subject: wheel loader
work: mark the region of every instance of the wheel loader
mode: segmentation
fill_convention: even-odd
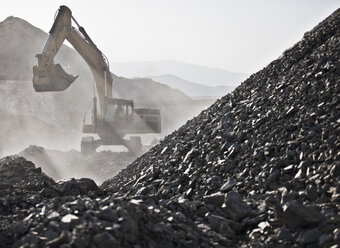
[[[87,63],[93,75],[96,93],[93,97],[91,124],[86,124],[84,119],[82,129],[84,133],[98,134],[100,138],[96,140],[93,136],[81,138],[81,153],[88,154],[94,153],[99,146],[106,145],[123,145],[134,153],[139,153],[141,149],[142,145],[140,136],[131,136],[129,140],[123,137],[127,134],[136,134],[157,133],[161,133],[161,117],[159,109],[155,109],[145,108],[135,109],[133,100],[118,99],[112,97],[113,83],[113,78],[109,68],[109,64],[104,54],[98,49],[85,30],[74,18],[70,9],[65,6],[60,6],[42,53],[36,55],[38,62],[33,68],[33,86],[36,92],[47,92],[64,91],[79,77],[67,74],[60,64],[54,64],[54,58],[65,40],[68,41]],[[77,28],[72,25],[73,22]]]

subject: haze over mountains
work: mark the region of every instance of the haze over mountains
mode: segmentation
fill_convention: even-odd
[[[205,96],[222,96],[229,92],[244,80],[248,74],[240,73],[235,73],[224,70],[195,65],[172,60],[165,60],[163,61],[120,63],[111,63],[111,71],[117,75],[130,78],[137,78],[147,77],[159,82],[167,85],[174,89],[179,89],[190,97]],[[47,39],[48,34],[30,24],[26,21],[16,17],[10,16],[0,23],[0,44],[4,49],[0,49],[0,80],[31,80],[32,76],[32,67],[36,62],[35,54],[40,52]],[[63,45],[57,55],[55,61],[60,63],[64,68],[68,72],[81,75],[77,81],[90,81],[90,83],[79,83],[82,84],[87,84],[87,87],[80,86],[76,86],[77,90],[83,92],[86,88],[91,89],[92,76],[87,67],[85,62],[73,48]],[[149,96],[156,100],[157,96]],[[161,86],[162,90],[165,87]]]
[[[245,73],[239,73],[231,72],[226,70],[191,64],[178,61],[174,60],[164,60],[162,61],[145,61],[137,62],[115,63],[111,63],[111,69],[113,73],[126,77],[130,78],[139,77],[149,77],[158,76],[166,74],[171,74],[188,81],[196,83],[203,84],[210,86],[218,86],[222,85],[227,86],[236,86],[246,79],[249,75]]]
[[[200,97],[204,96],[219,97],[223,96],[232,91],[236,86],[210,86],[202,84],[194,83],[183,79],[174,75],[170,74],[163,74],[165,75],[155,76],[150,76],[151,79],[157,82],[161,82],[166,84],[172,88],[181,90],[184,93],[191,97]]]

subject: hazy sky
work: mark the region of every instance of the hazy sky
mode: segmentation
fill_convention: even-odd
[[[49,31],[54,19],[54,15],[59,6],[65,4],[71,9],[75,18],[85,29],[97,46],[104,52],[111,62],[119,62],[159,60],[172,59],[190,63],[225,69],[232,71],[252,73],[262,68],[275,59],[286,49],[301,39],[304,33],[312,28],[338,8],[340,7],[340,0],[192,0],[70,0],[66,1],[48,0],[32,0],[28,1],[11,0],[1,5],[0,14],[0,21],[11,15],[22,18],[45,31]]]

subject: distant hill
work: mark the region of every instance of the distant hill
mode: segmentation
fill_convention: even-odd
[[[179,100],[181,101],[186,100],[190,101],[190,98],[179,89],[173,89],[169,87],[166,83],[160,82],[156,82],[152,79],[148,78],[139,78],[129,79],[117,76],[113,74],[113,82],[114,86],[113,97],[128,99],[132,99],[139,102],[147,101],[157,102],[160,104],[165,101],[175,101]]]
[[[212,96],[220,97],[225,95],[233,90],[236,87],[230,86],[215,86],[215,87],[202,84],[200,84],[188,81],[174,75],[168,74],[164,75],[156,76],[149,76],[149,79],[150,78],[157,82],[164,83],[171,87],[171,88],[178,89],[186,94],[191,97]]]
[[[162,61],[153,61],[137,62],[115,63],[111,63],[111,69],[113,73],[126,77],[130,78],[139,77],[146,77],[151,75],[156,76],[167,74],[171,74],[181,78],[188,81],[203,84],[210,86],[217,86],[221,85],[228,86],[237,86],[249,76],[248,74],[231,72],[226,70],[191,64],[173,60],[164,60]]]

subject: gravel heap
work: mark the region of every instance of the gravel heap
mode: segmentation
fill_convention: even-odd
[[[306,33],[302,40],[261,71],[253,75],[234,91],[188,122],[130,165],[115,177],[103,183],[100,188],[90,179],[69,180],[56,183],[43,174],[30,163],[20,157],[9,157],[0,161],[1,175],[7,176],[7,171],[12,171],[6,181],[8,186],[13,172],[21,171],[18,190],[27,191],[20,202],[9,203],[7,194],[16,191],[2,186],[0,197],[0,247],[162,247],[298,247],[340,247],[340,187],[338,183],[340,176],[340,132],[339,56],[340,10],[338,10],[310,32]],[[27,186],[35,177],[39,180],[38,186],[31,187]]]
[[[179,211],[188,219],[193,220],[198,225],[206,225],[207,232],[215,232],[231,240],[234,244],[286,246],[298,245],[325,246],[339,243],[340,233],[340,187],[338,183],[340,174],[340,118],[339,56],[340,10],[336,12],[308,33],[293,47],[285,51],[281,57],[274,61],[261,71],[253,75],[232,93],[224,97],[198,116],[188,122],[177,131],[165,138],[160,144],[129,166],[117,176],[101,185],[104,190],[118,196],[152,198],[161,205],[174,212]]]
[[[165,247],[198,247],[202,241],[208,247],[209,237],[192,222],[184,219],[185,217],[180,213],[175,214],[157,204],[151,199],[145,201],[138,199],[127,199],[104,195],[93,180],[86,178],[55,182],[43,173],[40,168],[36,168],[33,163],[17,156],[11,156],[0,159],[0,247],[97,247],[101,248],[112,247],[157,247],[161,245]]]
[[[36,168],[33,163],[24,159],[24,158],[14,156],[10,157],[5,157],[0,160],[0,197],[9,196],[17,197],[24,196],[27,194],[35,194],[36,192],[41,190],[45,187],[55,187],[55,182],[45,174],[41,172],[41,168]]]
[[[33,205],[38,202],[47,197],[55,197],[60,196],[86,194],[103,195],[103,192],[100,190],[92,179],[82,178],[77,180],[73,178],[68,180],[60,181],[57,183],[52,179],[42,172],[41,168],[36,168],[34,164],[22,157],[14,156],[8,156],[0,160],[0,214],[5,213],[9,214],[17,212],[19,207],[27,207],[30,201]]]

